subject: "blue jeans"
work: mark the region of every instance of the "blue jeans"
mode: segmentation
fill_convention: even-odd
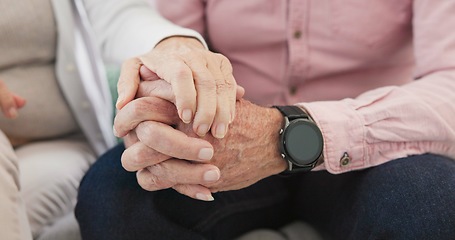
[[[291,177],[272,176],[242,190],[216,193],[214,202],[203,202],[183,196],[171,189],[152,192],[144,191],[137,183],[135,173],[126,172],[121,165],[120,158],[125,146],[119,145],[102,156],[92,167],[82,181],[79,192],[76,214],[83,238],[87,240],[117,239],[121,240],[138,239],[178,240],[219,239],[231,239],[251,230],[259,228],[278,228],[293,220],[302,220],[314,226],[329,239],[455,239],[455,161],[441,156],[427,154],[398,159],[374,168],[337,175],[332,175],[324,171],[299,174]]]

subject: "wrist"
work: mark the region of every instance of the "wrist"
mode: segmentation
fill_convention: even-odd
[[[165,48],[169,46],[173,46],[173,47],[182,45],[205,49],[204,45],[198,39],[194,37],[180,36],[170,36],[160,41],[155,47],[155,49],[158,48]]]
[[[236,141],[245,141],[242,145],[242,157],[249,158],[253,156],[258,159],[257,163],[260,163],[260,169],[268,176],[278,174],[287,169],[287,163],[282,158],[280,154],[279,145],[280,137],[279,133],[283,123],[283,118],[280,112],[274,108],[264,107],[258,106],[248,101],[242,99],[237,102],[236,114],[236,118],[230,131],[234,136],[242,136],[241,138],[237,138]]]
[[[279,110],[275,108],[268,108],[268,114],[265,116],[268,116],[270,120],[264,128],[268,130],[269,132],[270,139],[268,148],[270,151],[271,160],[276,164],[273,164],[275,169],[274,174],[280,173],[288,169],[288,165],[286,161],[284,161],[281,155],[280,148],[280,143],[281,141],[280,136],[280,132],[284,123],[283,117]]]
[[[283,115],[284,123],[280,131],[280,137],[279,148],[281,156],[288,164],[287,173],[295,172],[310,171],[314,168],[322,163],[322,154],[324,143],[322,132],[305,110],[297,106],[274,106]]]

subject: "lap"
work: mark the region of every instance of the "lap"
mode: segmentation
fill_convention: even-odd
[[[296,203],[294,207],[300,215],[300,219],[313,223],[323,232],[328,233],[334,237],[344,239],[370,239],[371,237],[383,239],[426,239],[431,236],[441,240],[455,235],[455,206],[451,203],[455,202],[455,160],[431,154],[424,154],[395,160],[374,168],[338,175],[332,175],[326,172],[315,172],[304,176],[294,183],[296,190]]]
[[[88,172],[81,184],[76,211],[76,215],[80,223],[83,239],[98,239],[108,232],[112,233],[113,239],[142,239],[146,236],[158,235],[165,239],[230,239],[256,227],[258,223],[270,227],[279,227],[289,220],[285,211],[288,198],[284,183],[281,179],[272,180],[267,179],[244,190],[218,193],[214,194],[215,201],[211,202],[198,201],[182,195],[171,189],[153,192],[148,192],[140,188],[136,181],[136,175],[125,171],[121,165],[120,158],[123,151],[123,146],[117,146],[99,159]],[[116,219],[116,221],[105,221],[108,219]],[[95,214],[92,209],[98,209]]]
[[[297,175],[289,178],[271,177],[243,190],[218,193],[214,194],[215,201],[207,203],[194,200],[170,190],[150,192],[141,189],[137,183],[135,173],[129,173],[122,169],[120,160],[124,147],[119,145],[99,159],[86,176],[80,188],[79,201],[76,211],[84,239],[96,239],[108,233],[121,239],[141,239],[145,236],[156,235],[162,236],[166,239],[229,239],[255,228],[278,228],[284,223],[298,218],[316,226],[330,236],[344,236],[348,239],[356,234],[369,234],[377,237],[412,236],[411,228],[422,224],[433,229],[441,235],[451,234],[449,226],[454,226],[454,207],[449,206],[448,202],[455,202],[453,192],[455,184],[455,165],[453,160],[433,155],[421,155],[398,160],[370,169],[338,175],[332,175],[326,172],[315,172]],[[444,226],[438,228],[435,224],[442,221]],[[366,235],[358,235],[360,240]],[[424,219],[431,219],[426,224]]]
[[[25,203],[27,209],[27,213],[34,235],[38,235],[44,226],[51,224],[56,220],[72,210],[76,201],[78,187],[80,181],[84,175],[96,158],[88,143],[82,138],[74,137],[63,139],[30,143],[21,147],[16,150],[20,171],[21,195]]]
[[[26,215],[24,205],[21,198],[20,193],[19,170],[17,164],[17,157],[9,141],[0,129],[0,210],[0,224],[1,228],[0,235],[0,239],[31,239],[30,229]]]

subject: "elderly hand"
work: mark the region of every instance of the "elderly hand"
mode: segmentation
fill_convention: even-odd
[[[218,167],[221,173],[221,177],[218,181],[206,184],[201,183],[213,192],[241,189],[251,185],[262,179],[282,172],[286,169],[287,165],[286,161],[280,156],[279,147],[279,131],[282,125],[283,119],[282,115],[276,108],[271,108],[261,107],[245,100],[241,100],[237,102],[237,117],[231,125],[229,133],[222,139],[216,139],[209,135],[202,138],[212,144],[214,151],[214,155],[209,163]],[[177,128],[185,133],[189,136],[195,136],[187,125],[183,124],[179,124]],[[187,171],[191,171],[188,167]]]
[[[142,97],[132,101],[119,111],[115,119],[115,130],[119,136],[125,136],[125,141],[130,145],[124,152],[122,156],[122,164],[125,169],[132,172],[137,171],[138,183],[146,190],[152,191],[173,187],[176,191],[196,199],[208,201],[213,200],[210,190],[199,184],[213,182],[218,180],[220,176],[219,169],[215,166],[204,164],[213,157],[213,148],[210,143],[197,137],[189,137],[182,132],[171,127],[181,122],[177,114],[175,106],[168,101],[155,97]],[[189,166],[193,166],[190,171],[185,171]],[[143,119],[150,120],[143,123]]]
[[[151,70],[150,78],[163,79],[170,83],[174,97],[173,101],[176,105],[179,117],[186,123],[190,123],[193,119],[193,130],[200,136],[204,136],[211,128],[211,133],[218,138],[223,138],[227,132],[228,126],[235,117],[235,110],[236,92],[243,92],[242,88],[238,89],[232,73],[232,67],[228,59],[222,55],[208,51],[197,39],[185,37],[171,37],[162,41],[150,52],[142,56],[128,60],[123,65],[118,84],[119,97],[116,105],[119,110],[135,97],[141,79],[140,75],[142,64]]]
[[[115,128],[118,136],[126,136],[133,145],[126,149],[122,157],[122,163],[125,169],[132,171],[138,171],[138,182],[144,189],[152,191],[171,187],[183,194],[201,200],[213,200],[210,192],[238,189],[248,186],[264,178],[282,171],[287,167],[286,162],[281,159],[278,150],[278,133],[282,123],[282,115],[275,109],[260,107],[243,100],[237,102],[237,109],[238,113],[227,136],[223,139],[217,139],[208,134],[202,140],[194,133],[191,126],[180,121],[172,104],[159,98],[142,97],[146,95],[157,95],[164,96],[169,95],[169,85],[161,79],[157,81],[143,82],[138,92],[139,98],[131,102],[118,112],[115,122]],[[213,149],[216,153],[212,159]],[[170,125],[177,127],[175,130]],[[220,169],[222,177],[220,180]]]
[[[18,114],[17,110],[25,105],[26,101],[25,99],[11,92],[4,83],[4,82],[0,80],[0,106],[2,111],[5,116],[6,117],[12,119],[17,118]]]

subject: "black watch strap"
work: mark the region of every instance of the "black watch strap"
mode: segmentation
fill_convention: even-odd
[[[298,118],[305,118],[309,119],[309,118],[308,114],[299,107],[297,106],[273,106],[276,108],[285,116],[291,121]]]

